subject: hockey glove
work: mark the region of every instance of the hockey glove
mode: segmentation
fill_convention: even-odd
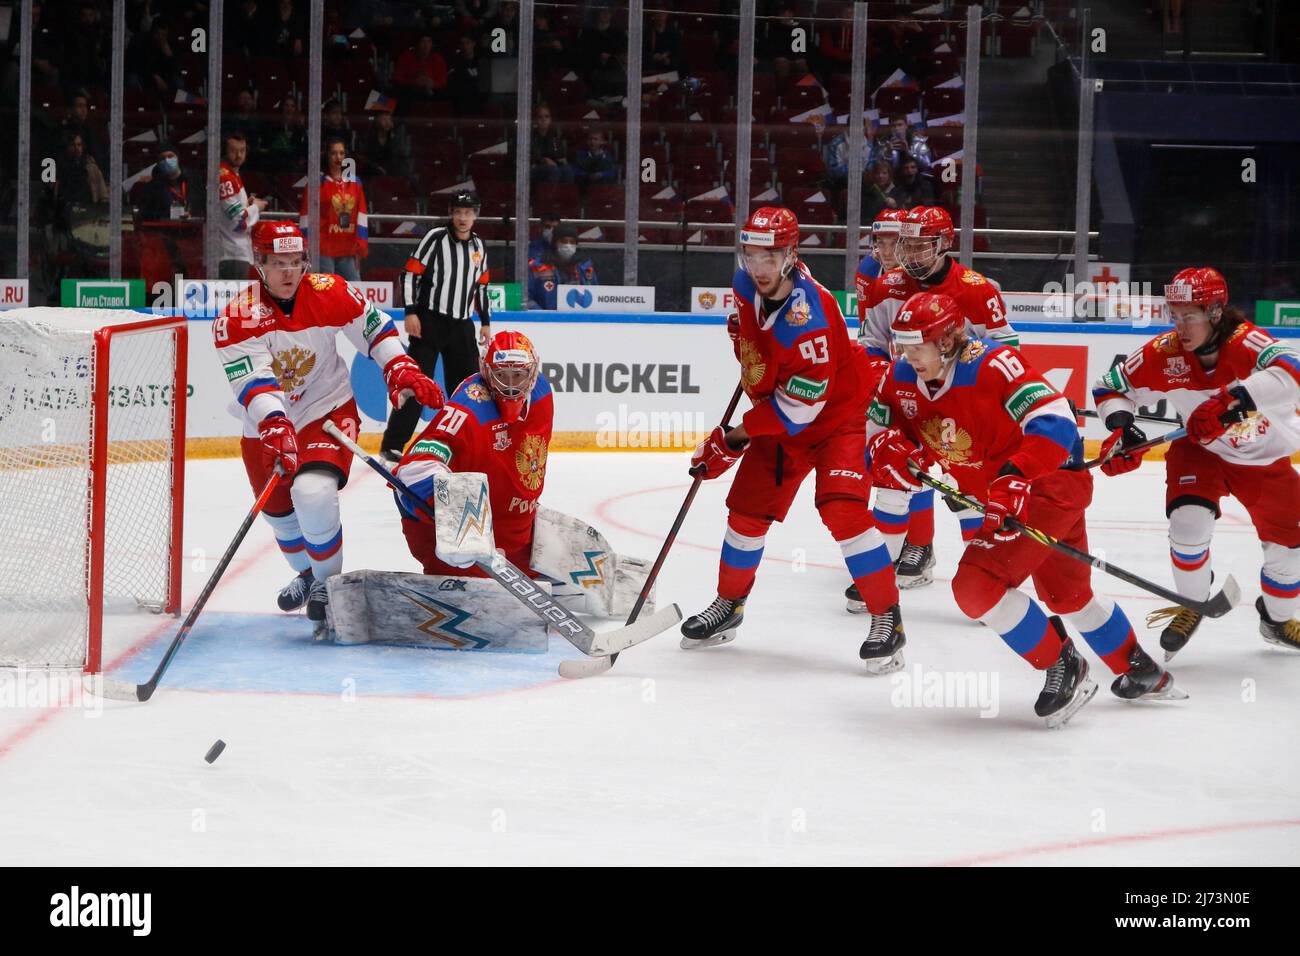
[[[868,452],[871,458],[871,471],[872,483],[877,487],[898,491],[913,492],[921,491],[922,486],[911,474],[909,464],[923,471],[926,467],[925,456],[920,448],[905,438],[899,429],[888,429],[877,434],[868,441]]]
[[[727,317],[726,324],[727,333],[732,343],[733,350],[738,360],[740,348],[739,344],[740,328],[740,324],[738,312],[730,312]]]
[[[720,476],[742,456],[746,446],[736,449],[727,444],[726,435],[732,429],[719,426],[695,449],[691,459],[690,474],[707,480]]]
[[[1112,428],[1112,432],[1101,446],[1101,457],[1103,462],[1100,467],[1103,474],[1113,477],[1136,470],[1140,465],[1145,449],[1131,454],[1127,450],[1147,442],[1147,435],[1133,423],[1134,419],[1131,413],[1119,411],[1111,414],[1106,420],[1107,426]]]
[[[260,422],[258,427],[262,449],[262,464],[267,473],[272,472],[278,460],[281,464],[285,477],[292,477],[299,468],[299,456],[296,431],[291,421],[283,412],[273,412]]]
[[[445,397],[440,387],[423,373],[416,362],[408,355],[403,354],[394,358],[384,367],[383,374],[393,408],[400,408],[408,398],[413,397],[420,404],[429,408],[438,408],[445,404]]]
[[[1004,474],[996,478],[989,486],[984,519],[979,531],[971,543],[984,547],[993,547],[996,543],[1012,541],[1020,533],[1007,527],[1008,518],[1023,522],[1027,509],[1031,483],[1021,476],[1014,474]]]
[[[1224,387],[1194,409],[1186,424],[1187,433],[1192,439],[1204,445],[1222,436],[1230,425],[1243,421],[1249,412],[1254,411],[1254,404],[1244,387],[1238,386],[1231,389]]]

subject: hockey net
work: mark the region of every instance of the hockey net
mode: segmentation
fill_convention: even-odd
[[[93,673],[100,670],[104,611],[144,609],[173,612],[178,608],[183,482],[186,329],[183,319],[150,319],[140,314],[60,309],[24,309],[0,315],[0,521],[6,543],[0,550],[0,667],[80,667]]]

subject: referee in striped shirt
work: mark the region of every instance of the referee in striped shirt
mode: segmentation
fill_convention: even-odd
[[[485,347],[490,338],[490,313],[487,298],[488,271],[484,243],[472,230],[481,205],[477,193],[464,189],[453,196],[449,204],[450,224],[429,230],[406,263],[402,280],[405,326],[410,338],[409,352],[424,373],[432,379],[439,354],[443,357],[445,390],[449,397],[464,379],[479,370],[479,344]],[[389,461],[398,462],[418,423],[423,407],[411,399],[391,412],[380,450]],[[471,313],[476,307],[481,322],[476,346]]]

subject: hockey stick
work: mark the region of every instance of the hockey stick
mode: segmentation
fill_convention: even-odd
[[[1085,462],[1080,470],[1087,470],[1103,464],[1111,458],[1118,456],[1129,455],[1135,452],[1144,452],[1154,447],[1186,437],[1186,428],[1178,428],[1134,446],[1121,450],[1117,442],[1106,455]]]
[[[1172,418],[1149,415],[1135,414],[1134,417],[1137,420],[1157,423],[1177,425],[1183,425],[1181,418]],[[1088,409],[1075,409],[1078,416],[1101,420],[1101,416],[1097,411]]]
[[[490,561],[479,561],[475,564],[545,623],[585,654],[592,657],[600,657],[620,651],[649,639],[681,620],[681,610],[674,604],[660,610],[644,620],[621,628],[597,633],[542,590],[518,568],[499,553]],[[381,463],[338,429],[333,422],[327,421],[322,428],[352,453],[384,477],[386,481],[431,519],[435,520],[434,509]]]
[[[274,472],[260,493],[191,609],[151,677],[146,683],[138,684],[106,678],[101,679],[100,696],[113,699],[143,702],[148,701],[156,689],[160,679],[189,633],[211,594],[220,580],[258,515],[262,511],[284,473],[278,461]]]
[[[654,564],[627,620],[628,624],[634,623],[644,605],[698,491],[703,480],[702,473],[697,473]],[[619,655],[615,653],[607,657],[597,660],[579,660],[562,662],[559,667],[560,676],[570,679],[578,679],[598,675],[611,669]],[[742,386],[738,384],[722,418],[722,428],[728,426],[738,404],[742,391]]]
[[[1240,588],[1232,575],[1228,575],[1221,590],[1206,601],[1198,601],[1186,597],[1090,554],[1062,542],[1047,534],[1008,517],[1005,522],[1006,526],[1025,535],[1051,549],[1088,564],[1097,569],[1198,613],[1213,618],[1223,617],[1239,603],[1241,596]],[[984,504],[933,478],[916,468],[914,464],[908,468],[918,480],[939,492],[946,498],[958,502],[971,509],[984,513]]]

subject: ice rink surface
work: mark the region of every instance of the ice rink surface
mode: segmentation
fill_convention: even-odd
[[[1205,623],[1171,667],[1190,700],[1132,705],[1109,694],[1110,673],[1087,651],[1100,692],[1062,731],[1047,731],[1031,710],[1042,680],[992,633],[963,619],[947,587],[961,548],[955,519],[939,504],[935,584],[903,594],[908,668],[898,675],[869,678],[856,657],[867,619],[846,614],[841,594],[848,581],[836,547],[813,511],[809,483],[785,524],[774,527],[739,639],[732,645],[690,653],[679,650],[675,629],[628,653],[604,676],[572,683],[556,677],[557,661],[577,653],[554,637],[547,655],[312,645],[307,619],[275,611],[274,595],[291,574],[260,520],[151,703],[54,708],[0,707],[0,845],[9,864],[761,864],[1294,864],[1300,857],[1300,656],[1266,645],[1257,633],[1259,546],[1240,506],[1228,501],[1211,550],[1216,571],[1235,573],[1246,596],[1232,615]],[[549,459],[545,504],[589,520],[623,553],[653,558],[687,489],[684,454],[556,454]],[[1135,475],[1099,480],[1089,515],[1092,547],[1129,569],[1168,583],[1162,463],[1147,463]],[[192,461],[187,470],[185,609],[189,607],[252,499],[238,460]],[[703,487],[660,580],[659,596],[692,614],[713,599],[728,476]],[[405,548],[390,495],[379,478],[358,464],[343,495],[345,568],[418,569]],[[105,658],[113,675],[142,681],[152,670],[179,622],[135,613],[114,619]],[[1145,615],[1165,602],[1097,573],[1096,588],[1122,602],[1147,649],[1158,654],[1158,633],[1143,628]],[[229,746],[212,766],[202,756],[218,737]]]

